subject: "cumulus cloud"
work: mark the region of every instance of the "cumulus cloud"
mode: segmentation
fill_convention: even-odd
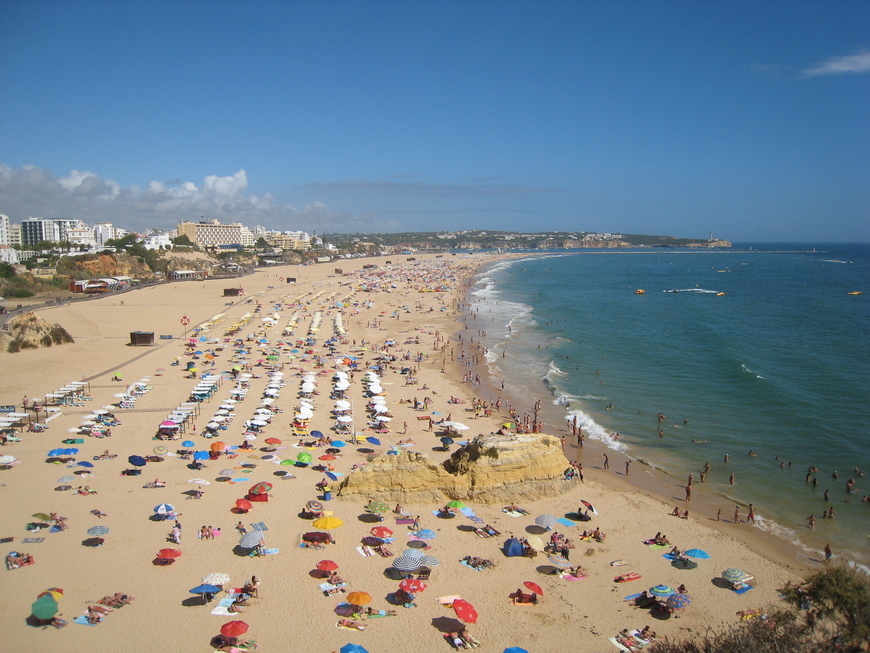
[[[802,71],[802,77],[813,77],[827,75],[837,75],[849,73],[870,73],[870,51],[865,51],[857,54],[835,57],[809,67]]]
[[[217,219],[223,222],[237,221],[250,226],[257,224],[277,229],[325,232],[342,232],[358,230],[363,225],[370,227],[378,218],[372,215],[357,216],[329,210],[322,202],[313,202],[300,209],[276,202],[271,194],[257,195],[247,193],[248,179],[244,168],[229,176],[210,175],[199,185],[189,181],[151,181],[142,188],[136,185],[124,187],[93,172],[73,170],[65,177],[59,177],[50,171],[33,166],[13,168],[0,163],[0,213],[8,214],[14,222],[30,217],[81,219],[90,224],[97,222],[110,222],[132,231],[144,231],[150,228],[173,230],[177,223],[186,220]]]

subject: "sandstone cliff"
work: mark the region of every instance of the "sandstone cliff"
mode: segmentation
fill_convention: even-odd
[[[32,349],[75,342],[69,333],[58,324],[52,324],[37,316],[33,313],[29,312],[10,318],[6,324],[7,333],[0,334],[0,349],[12,353],[18,352],[22,349]]]
[[[563,479],[563,473],[570,463],[562,453],[559,438],[538,434],[493,434],[488,436],[479,436],[467,446],[457,451],[443,464],[434,463],[424,453],[410,452],[380,456],[331,486],[338,496],[415,503],[440,503],[453,499],[487,503],[510,503],[523,500],[533,500],[563,493],[574,487],[577,481]]]

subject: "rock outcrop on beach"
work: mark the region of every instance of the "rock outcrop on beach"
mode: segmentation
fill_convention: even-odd
[[[481,503],[508,504],[523,500],[532,500],[559,495],[573,488],[578,481],[564,479],[564,472],[570,463],[562,453],[559,438],[540,434],[480,435],[441,464],[433,463],[425,453],[411,452],[379,456],[332,485],[332,489],[343,498],[355,496],[392,502],[423,503],[442,503],[446,500],[466,500]]]
[[[154,274],[145,262],[139,258],[125,253],[105,253],[61,258],[57,267],[58,274],[65,275],[75,279],[90,279],[108,277],[126,276],[142,280],[149,280],[154,278]]]
[[[66,330],[58,324],[52,324],[39,317],[34,313],[28,312],[9,319],[5,326],[7,333],[0,334],[0,350],[15,354],[22,349],[33,349],[74,342],[74,340]]]

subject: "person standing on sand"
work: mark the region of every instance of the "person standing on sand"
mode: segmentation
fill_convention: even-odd
[[[607,454],[605,452],[604,456],[603,469],[605,470],[609,470],[609,459]]]
[[[825,564],[829,564],[832,557],[832,550],[829,543],[826,543],[824,550],[825,560]]]
[[[685,500],[687,503],[691,502],[692,485],[690,484],[686,486],[685,487]]]
[[[735,524],[739,524],[740,523],[739,516],[740,509],[738,505],[737,507],[736,505],[734,515],[734,520],[733,520]]]
[[[754,507],[752,503],[750,503],[749,506],[749,510],[747,520],[748,524],[749,523],[755,524],[756,522],[755,518]]]
[[[721,509],[720,507],[717,511],[717,515],[716,520],[717,522],[721,520]]]
[[[625,473],[626,477],[628,477],[630,468],[631,460],[627,460],[625,464]]]

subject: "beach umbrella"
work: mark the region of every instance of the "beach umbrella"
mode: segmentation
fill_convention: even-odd
[[[415,559],[420,560],[426,555],[422,551],[412,548],[408,548],[403,551],[402,555],[406,557]]]
[[[97,536],[104,535],[109,533],[109,528],[103,525],[99,526],[92,527],[87,530],[87,535]]]
[[[86,461],[82,461],[77,463],[77,466],[88,468],[92,468],[94,467],[93,463]]]
[[[70,483],[74,482],[78,480],[78,477],[69,475],[66,475],[58,479],[57,483],[62,484]]]
[[[57,457],[63,455],[63,453],[64,449],[60,448],[56,449],[54,449],[48,452],[47,456],[50,457]],[[77,428],[76,431],[78,430]]]
[[[128,457],[128,462],[132,465],[141,467],[147,464],[147,460],[144,457],[136,455],[132,455]]]
[[[34,617],[41,620],[47,620],[52,618],[58,611],[58,605],[56,600],[49,593],[37,599],[31,606],[31,611]]]
[[[457,616],[463,621],[467,623],[476,623],[479,615],[473,605],[463,599],[458,599],[453,602],[453,608]]]
[[[369,653],[367,649],[362,646],[358,644],[349,643],[339,648],[339,653]]]
[[[403,554],[395,559],[392,564],[393,568],[402,571],[413,571],[423,565],[420,558],[404,556]]]
[[[75,455],[79,453],[79,449],[77,448],[66,448],[62,450],[63,455],[70,456]]]
[[[381,415],[375,416],[375,420],[381,422],[385,422],[383,423],[389,422],[393,419],[392,418],[387,416]]]
[[[279,464],[283,466],[291,466],[296,464],[296,461],[292,459],[283,459]]]
[[[597,510],[595,509],[591,503],[585,500],[581,500],[581,504],[591,512],[597,516],[599,514]]]
[[[355,591],[348,594],[346,601],[349,603],[356,606],[363,606],[369,604],[372,600],[371,595],[365,592],[359,591]]]
[[[371,529],[371,534],[376,537],[383,538],[388,538],[393,535],[393,531],[387,527],[383,526],[376,526]]]
[[[555,555],[551,555],[547,558],[552,564],[557,566],[566,568],[571,566],[570,561],[565,559],[560,556]]]
[[[328,461],[336,460],[336,456],[330,454],[326,454],[319,457],[319,460]]]
[[[430,529],[424,529],[414,533],[415,536],[420,539],[427,540],[431,539],[435,539],[437,535],[435,532]]]
[[[249,489],[249,494],[265,494],[273,489],[273,484],[266,482],[261,482],[256,484]]]
[[[226,450],[228,448],[225,442],[218,441],[211,444],[210,447],[210,451],[214,452]]]
[[[338,440],[333,440],[330,445],[331,447],[342,448],[347,445],[344,441]]]
[[[706,552],[702,550],[693,548],[683,552],[685,556],[698,559],[709,559],[711,556]]]
[[[164,503],[157,506],[153,509],[154,512],[161,515],[165,515],[174,512],[174,506],[168,503]]]
[[[278,445],[276,444],[281,444],[282,442],[280,439],[276,438],[266,438],[265,443],[269,444],[273,444]]]
[[[323,506],[320,502],[315,500],[311,500],[306,503],[306,508],[309,512],[316,513],[321,513],[323,510]]]
[[[365,509],[370,513],[379,514],[388,512],[390,509],[389,505],[382,501],[372,501],[367,505]]]
[[[336,417],[336,421],[343,423],[349,423],[353,421],[353,418],[350,416],[342,416],[344,415]]]
[[[235,506],[240,510],[247,511],[252,508],[252,504],[249,500],[242,498],[235,500]]]
[[[53,587],[43,591],[38,596],[38,598],[42,598],[44,596],[51,596],[55,601],[59,601],[64,594],[64,590],[60,588]]]
[[[196,446],[194,442],[189,440],[186,440],[182,442],[182,446],[187,448]]]
[[[197,478],[193,478],[195,479],[188,479],[188,483],[202,485],[210,485],[210,482],[206,480]]]
[[[535,523],[538,525],[548,529],[555,525],[557,523],[557,519],[551,515],[541,515],[535,519]]]
[[[164,455],[169,452],[167,447],[162,445],[159,445],[154,447],[153,452],[154,453],[158,455]]]
[[[214,594],[221,591],[221,588],[216,586],[212,584],[202,584],[188,590],[192,594]]]
[[[326,472],[325,475],[328,479],[332,481],[337,481],[339,477],[335,474],[331,472]]]
[[[542,588],[538,584],[531,581],[525,581],[523,584],[526,588],[539,595],[544,595]]]
[[[657,597],[667,597],[672,595],[676,593],[672,588],[666,585],[658,585],[649,589],[649,593]]]
[[[228,468],[226,468],[219,473],[219,475],[224,476],[231,476],[235,474],[235,470]]]
[[[457,422],[453,422],[452,427],[454,430],[459,431],[469,430],[471,428],[470,427],[462,423]]]
[[[375,547],[384,544],[384,539],[373,536],[364,536],[361,541],[363,545]]]
[[[158,551],[156,555],[157,559],[174,559],[179,557],[183,554],[180,550],[171,548],[165,548]]]
[[[258,531],[254,530],[244,534],[240,539],[239,544],[242,548],[253,548],[264,539],[265,535],[262,531]]]
[[[67,491],[72,489],[70,485],[61,485],[54,488],[55,491]]]
[[[436,558],[430,555],[424,555],[420,560],[421,565],[424,565],[429,567],[440,566],[440,561]]]
[[[337,528],[343,525],[343,520],[333,516],[329,516],[325,517],[320,517],[311,524],[319,529],[330,530]]]
[[[297,461],[301,463],[308,464],[312,461],[313,457],[311,453],[303,451],[297,455]]]
[[[338,569],[339,565],[331,560],[323,560],[318,562],[315,566],[318,570],[325,571],[333,571]]]
[[[722,578],[731,583],[739,583],[743,578],[747,576],[746,572],[740,569],[733,568],[729,568],[722,572]]]
[[[684,608],[691,604],[692,600],[688,594],[682,593],[678,593],[672,595],[667,598],[667,604],[671,609],[679,610]]]
[[[520,647],[514,646],[507,648],[502,652],[505,653],[529,653],[528,650]]]
[[[51,516],[44,513],[36,513],[31,516],[33,517],[40,520],[45,521],[52,521],[52,520]]]
[[[400,583],[399,587],[406,592],[411,593],[415,593],[423,591],[427,588],[427,584],[420,580],[411,578],[409,579],[405,579]]]
[[[450,445],[454,443],[454,439],[448,436],[444,436],[440,438],[440,440],[445,447]]]
[[[230,576],[224,573],[211,573],[201,578],[202,582],[206,584],[210,584],[220,586],[224,585],[229,583],[231,579]]]
[[[374,437],[370,436],[366,438],[367,442],[373,445],[379,445],[381,444],[380,440]]]
[[[458,500],[454,500],[447,503],[447,507],[456,509],[460,509],[465,508],[465,506],[464,502]]]

